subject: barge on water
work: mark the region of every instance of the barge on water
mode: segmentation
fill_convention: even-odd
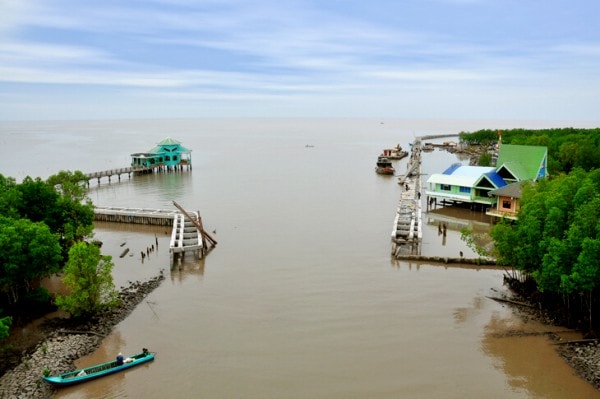
[[[408,156],[409,154],[407,151],[403,150],[399,143],[394,148],[388,149],[384,149],[382,155],[383,156],[391,160],[400,160]]]

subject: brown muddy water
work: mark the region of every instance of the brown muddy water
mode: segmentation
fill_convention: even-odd
[[[193,172],[127,177],[120,182],[92,184],[89,196],[98,205],[173,209],[173,200],[190,210],[200,210],[205,226],[219,244],[200,262],[189,255],[180,264],[170,267],[168,248],[170,230],[162,228],[98,223],[95,236],[104,242],[103,251],[114,257],[116,286],[135,280],[144,280],[164,269],[167,279],[124,320],[94,353],[77,361],[78,367],[111,360],[118,352],[133,353],[145,346],[158,354],[154,362],[123,373],[58,391],[54,398],[158,398],[169,397],[254,398],[596,398],[600,394],[573,372],[556,353],[550,340],[541,333],[566,329],[542,325],[517,314],[512,307],[488,299],[506,292],[502,284],[503,269],[449,266],[391,260],[390,234],[400,192],[396,179],[375,174],[376,155],[398,143],[407,148],[415,135],[451,133],[482,128],[530,127],[518,122],[405,121],[304,119],[303,120],[205,120],[26,123],[0,124],[3,142],[19,137],[19,156],[6,154],[2,173],[19,179],[27,174],[44,178],[60,169],[91,171],[128,166],[129,154],[148,150],[168,135],[193,150]],[[482,213],[453,209],[440,209],[424,214],[423,254],[474,256],[460,239],[460,228],[466,225],[479,231],[489,228],[490,221]],[[424,156],[424,179],[461,159],[438,150]],[[436,232],[439,221],[447,222],[449,229],[445,239]],[[141,254],[158,239],[158,248],[142,262]],[[406,161],[397,161],[396,170],[402,173]],[[131,249],[126,257],[119,257],[125,247]],[[40,159],[33,166],[24,159]]]

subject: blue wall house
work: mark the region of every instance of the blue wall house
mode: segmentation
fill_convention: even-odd
[[[501,216],[511,212],[514,214],[519,208],[517,201],[520,197],[520,190],[518,195],[506,195],[520,189],[520,182],[542,179],[547,177],[547,148],[539,146],[528,146],[500,144],[496,167],[467,166],[459,163],[452,165],[440,174],[432,174],[427,181],[425,192],[429,199],[463,203],[480,204],[489,207],[488,214],[495,216]],[[502,197],[502,210],[493,212],[498,209],[499,197]],[[512,203],[507,203],[507,198],[511,199]],[[511,189],[502,189],[510,185]]]
[[[496,168],[492,167],[469,166],[458,163],[452,165],[440,174],[432,174],[427,181],[426,194],[431,198],[455,202],[470,203],[475,203],[487,205],[492,205],[494,200],[489,196],[489,192],[507,184],[496,172]]]
[[[180,142],[169,137],[167,137],[156,145],[156,146],[147,152],[131,154],[131,167],[143,170],[154,169],[156,168],[170,170],[181,169],[184,167],[191,169],[192,164],[191,153],[192,151],[182,146]]]

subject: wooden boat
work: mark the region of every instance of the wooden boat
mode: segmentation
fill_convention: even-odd
[[[389,149],[384,149],[383,152],[382,156],[383,156],[391,160],[399,160],[404,158],[408,156],[408,152],[403,150],[399,143],[396,147]]]
[[[393,175],[395,172],[394,166],[393,168],[392,163],[388,158],[380,156],[379,156],[377,161],[376,168],[376,172],[379,174]]]
[[[153,360],[155,355],[144,347],[143,352],[129,356],[123,360],[123,363],[118,364],[116,360],[72,371],[55,376],[43,376],[42,378],[47,382],[56,386],[65,386],[72,385],[84,382],[107,375],[125,370]]]
[[[435,148],[433,144],[431,143],[424,143],[426,144],[422,147],[422,151],[426,152],[430,152],[434,150]]]

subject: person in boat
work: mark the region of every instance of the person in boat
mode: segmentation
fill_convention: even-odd
[[[122,353],[119,353],[116,358],[116,364],[119,366],[123,364],[124,363],[124,359]]]

